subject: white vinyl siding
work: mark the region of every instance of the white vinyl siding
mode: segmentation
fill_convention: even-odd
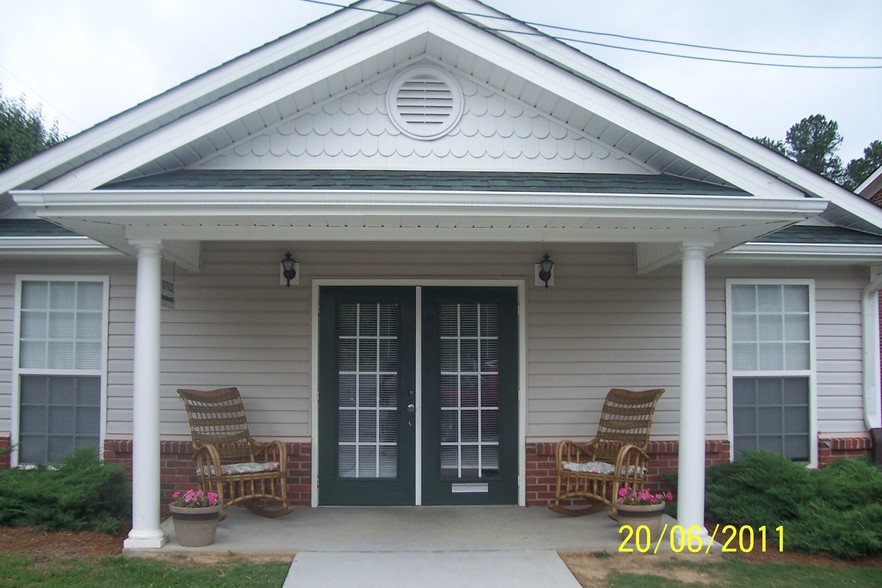
[[[161,343],[161,433],[164,438],[190,438],[185,413],[175,390],[180,387],[207,389],[237,384],[242,392],[252,433],[261,438],[310,439],[310,379],[311,279],[410,280],[429,278],[448,281],[525,279],[527,406],[526,436],[531,441],[590,437],[594,432],[603,398],[610,387],[665,388],[652,431],[656,438],[675,438],[678,432],[680,339],[680,271],[676,265],[644,275],[635,274],[632,244],[454,244],[340,243],[286,244],[229,242],[203,244],[204,265],[200,274],[176,270],[176,310],[162,310]],[[728,377],[726,357],[726,280],[801,279],[814,280],[817,432],[822,435],[853,435],[867,432],[863,424],[861,374],[860,293],[868,278],[862,268],[717,265],[707,265],[707,436],[724,440],[728,435]],[[106,437],[131,438],[135,273],[134,260],[77,261],[83,274],[109,273],[109,311]],[[12,365],[15,275],[31,271],[62,273],[65,265],[6,262],[0,277],[0,431],[12,431]],[[288,249],[301,263],[301,286],[279,287],[279,261]],[[555,287],[533,287],[533,266],[547,249],[555,263]],[[170,277],[173,267],[165,261],[164,274]]]
[[[814,358],[813,283],[806,281],[744,281],[730,280],[728,284],[727,300],[728,354],[730,361],[730,389],[732,457],[736,459],[746,451],[770,451],[798,461],[817,462],[813,433],[816,429],[814,402]]]
[[[102,392],[105,378],[107,317],[107,279],[103,277],[41,276],[24,276],[17,280],[15,345],[13,370],[15,387],[13,441],[16,446],[14,461],[25,464],[59,463],[63,457],[78,448],[87,446],[100,447],[102,431]]]

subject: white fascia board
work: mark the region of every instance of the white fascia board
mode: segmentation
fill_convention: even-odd
[[[865,199],[869,199],[882,189],[882,165],[876,171],[867,178],[855,191],[860,196]]]
[[[199,109],[176,122],[166,126],[77,169],[75,173],[70,173],[45,185],[42,189],[77,191],[96,188],[140,166],[166,154],[223,126],[231,123],[343,70],[360,63],[366,58],[402,44],[424,33],[429,27],[429,18],[424,9],[398,18],[379,29],[373,29],[351,39],[346,43],[329,49]]]
[[[727,153],[710,147],[707,142],[612,94],[607,91],[518,48],[492,34],[479,32],[475,27],[431,5],[427,5],[380,27],[365,33],[199,110],[181,120],[78,169],[76,174],[70,174],[45,186],[46,189],[75,191],[94,188],[116,178],[133,169],[301,89],[360,62],[366,58],[402,44],[428,31],[470,52],[482,56],[538,85],[647,139],[747,191],[765,197],[788,199],[802,198],[803,194]],[[587,63],[594,65],[594,61],[582,56]]]
[[[46,256],[50,251],[52,255],[118,255],[118,252],[102,244],[87,237],[79,236],[68,236],[64,237],[0,237],[0,255],[14,254],[21,255],[38,254]]]
[[[184,107],[203,97],[303,49],[353,27],[357,27],[364,21],[376,16],[374,10],[382,10],[381,6],[389,7],[380,0],[376,0],[376,7],[369,10],[340,10],[287,35],[245,54],[162,93],[75,136],[42,153],[38,154],[0,174],[0,195],[45,174],[50,173],[74,159],[95,150],[141,126]]]
[[[626,214],[636,218],[705,218],[722,220],[727,218],[781,219],[795,214],[804,219],[825,211],[828,202],[820,199],[803,198],[798,200],[731,196],[648,195],[642,194],[511,192],[443,192],[306,190],[302,191],[250,190],[139,191],[111,190],[80,192],[51,192],[41,191],[13,191],[16,204],[43,217],[94,217],[113,216],[137,218],[143,216],[244,216],[274,214],[375,214],[421,215],[430,212],[443,212],[454,215],[471,216],[515,215],[594,216]]]
[[[747,262],[770,263],[774,262],[807,263],[826,265],[843,264],[876,265],[882,263],[882,245],[830,244],[794,243],[790,244],[778,243],[758,243],[754,242],[741,245],[714,257],[714,261],[741,263]]]
[[[576,49],[549,37],[501,32],[499,34],[542,55],[568,69],[584,75],[597,84],[671,121],[696,136],[744,161],[746,165],[769,173],[809,194],[827,199],[847,211],[866,220],[882,229],[882,209],[872,205],[867,206],[846,190],[748,138],[742,134],[635,79],[596,60]],[[687,151],[678,151],[663,143],[658,143],[673,152],[697,164],[740,187],[756,194],[754,190],[713,168],[705,167]],[[470,12],[482,12],[481,5],[470,0],[440,0],[455,10]],[[527,33],[535,33],[535,29],[506,21],[506,28]],[[488,27],[499,28],[499,20],[471,17]],[[650,136],[626,125],[617,123],[652,141]],[[882,173],[881,167],[873,177],[878,178]],[[724,160],[724,165],[731,165],[732,159]],[[596,114],[604,115],[595,109]],[[879,182],[882,189],[882,178]]]
[[[804,193],[780,181],[743,160],[715,147],[714,143],[702,138],[700,133],[687,132],[683,127],[694,121],[681,122],[659,111],[659,101],[665,96],[655,91],[647,94],[648,87],[620,74],[619,89],[612,87],[602,79],[598,85],[595,74],[615,71],[605,66],[598,68],[599,63],[573,50],[581,58],[572,67],[595,81],[589,82],[563,69],[549,65],[548,61],[523,51],[492,35],[475,35],[473,28],[445,13],[433,21],[435,27],[433,31],[444,39],[519,75],[550,92],[626,129],[746,191],[767,197],[802,198]],[[702,115],[693,122],[700,124],[710,120]],[[674,120],[680,124],[670,124],[666,119]],[[551,46],[560,49],[555,41]]]

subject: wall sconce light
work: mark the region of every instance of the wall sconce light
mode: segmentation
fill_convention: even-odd
[[[290,287],[293,282],[294,286],[299,284],[299,263],[294,260],[289,252],[286,252],[285,256],[280,263],[281,268],[280,285],[284,285]]]
[[[549,257],[549,256],[546,252],[543,256],[542,260],[535,264],[535,285],[539,286],[544,284],[544,287],[547,288],[554,285],[554,275],[553,271],[554,263]]]

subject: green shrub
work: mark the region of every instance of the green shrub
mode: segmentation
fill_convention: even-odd
[[[785,537],[785,549],[812,552],[825,552],[845,559],[867,555],[882,555],[882,472],[867,460],[841,459],[821,470],[812,470],[779,456],[755,451],[732,463],[708,468],[706,484],[706,516],[710,520],[739,527],[746,525],[756,528],[766,526],[770,531],[783,525]],[[777,536],[770,532],[770,540],[776,544]]]
[[[52,530],[94,530],[116,534],[122,523],[130,519],[130,485],[121,466],[100,462],[95,448],[83,448],[65,458],[60,468],[52,469],[41,467],[31,470],[8,470],[0,472],[0,525],[15,526],[32,525]]]

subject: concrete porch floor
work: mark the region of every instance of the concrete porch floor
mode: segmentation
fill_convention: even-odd
[[[233,508],[219,525],[214,545],[196,548],[180,546],[176,541],[172,522],[169,518],[161,525],[170,540],[160,550],[138,550],[129,555],[161,554],[166,555],[214,554],[291,556],[301,552],[436,552],[575,550],[616,552],[621,542],[618,525],[602,513],[581,517],[566,517],[538,507],[496,506],[497,507],[337,507],[299,508],[290,514],[277,519],[265,519],[240,508]]]

